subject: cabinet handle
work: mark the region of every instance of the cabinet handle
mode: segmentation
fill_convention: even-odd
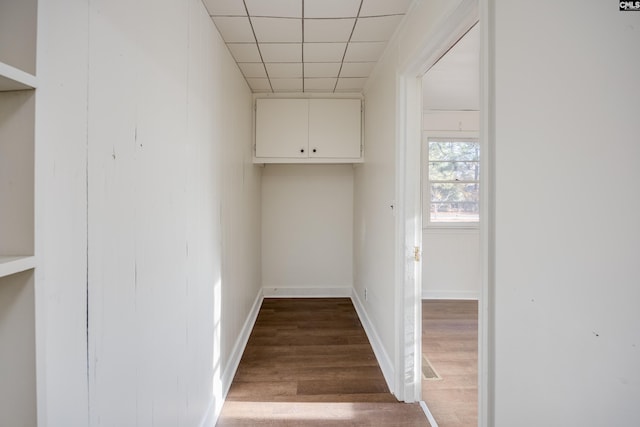
[[[300,153],[304,153],[305,152],[304,148],[301,148],[300,151]]]
[[[315,153],[317,152],[317,149],[315,148],[314,147],[312,151],[314,152],[312,153]]]

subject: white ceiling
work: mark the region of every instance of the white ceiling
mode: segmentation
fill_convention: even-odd
[[[462,37],[425,75],[422,82],[423,90],[423,110],[479,110],[479,51],[480,47],[479,26],[477,24]]]
[[[375,65],[405,14],[412,0],[202,0],[253,92],[360,92]]]

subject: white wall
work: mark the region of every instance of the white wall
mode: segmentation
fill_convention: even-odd
[[[40,394],[40,424],[48,426],[125,425],[194,426],[213,419],[222,399],[221,376],[230,363],[230,353],[259,291],[259,208],[260,170],[251,164],[251,93],[199,0],[154,2],[98,1],[87,3],[68,0],[63,7],[48,0],[41,0],[40,67],[42,83],[38,91],[38,172],[44,195],[39,245],[44,267],[39,269],[40,302],[38,308],[40,345],[46,343]]]
[[[422,299],[476,299],[480,296],[481,282],[480,257],[480,238],[478,229],[423,229]]]
[[[423,225],[422,242],[422,297],[430,299],[476,299],[480,296],[481,282],[480,253],[480,235],[479,228],[443,227],[428,228]],[[446,136],[459,137],[463,136],[479,138],[479,111],[428,111],[423,114],[423,186],[428,178],[428,170],[426,161],[428,149],[426,145],[429,137],[439,137]],[[423,190],[423,211],[428,215],[429,194]],[[426,217],[422,222],[426,225]]]
[[[493,294],[496,325],[491,332],[495,341],[495,426],[535,426],[543,422],[549,425],[640,426],[640,314],[639,255],[640,227],[636,214],[640,209],[639,184],[640,87],[637,83],[640,67],[637,43],[640,38],[640,13],[618,11],[618,2],[536,2],[534,7],[524,7],[516,1],[491,0],[495,46],[491,46],[494,84],[490,122],[495,133],[495,178],[494,189],[495,228],[491,237],[495,245]]]
[[[392,41],[375,69],[365,90],[365,164],[356,168],[355,183],[355,231],[354,246],[355,250],[354,287],[387,356],[394,361],[396,320],[395,303],[395,219],[391,207],[395,202],[396,195],[395,176],[395,149],[397,125],[396,107],[398,102],[397,69],[417,54],[417,49],[421,47],[444,16],[458,5],[459,1],[419,1],[407,17],[399,37]],[[365,287],[368,291],[368,300],[363,299]],[[400,361],[395,360],[396,367]]]
[[[221,363],[224,387],[232,381],[236,362],[232,357],[241,356],[242,346],[239,355],[232,354],[245,324],[247,316],[259,295],[262,295],[261,284],[261,184],[262,167],[253,164],[252,125],[253,112],[251,95],[240,73],[222,48],[216,60],[224,64],[222,69],[218,71],[213,92],[216,99],[213,117],[217,135],[215,140],[221,142],[222,178],[222,199],[221,214],[222,236],[222,282],[221,317]]]
[[[333,295],[337,293],[348,296],[353,283],[353,182],[354,170],[352,165],[311,165],[265,165],[262,176],[262,281],[266,295]]]
[[[79,427],[88,426],[87,337],[87,186],[86,166],[87,150],[88,6],[85,0],[38,0],[38,81],[36,113],[36,250],[39,260],[36,276],[36,303],[38,363],[38,425],[44,427],[64,426]]]

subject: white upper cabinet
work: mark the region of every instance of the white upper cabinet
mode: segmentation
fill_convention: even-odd
[[[256,108],[256,149],[254,162],[259,163],[362,163],[361,134],[361,99],[268,99],[257,99]]]
[[[308,99],[258,99],[256,109],[256,157],[281,158],[308,158],[308,128],[309,124]]]
[[[356,159],[361,157],[361,101],[357,99],[310,99],[309,104],[309,156],[314,158],[347,159]]]

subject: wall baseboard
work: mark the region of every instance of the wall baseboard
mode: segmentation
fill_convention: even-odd
[[[214,396],[214,401],[209,409],[201,427],[213,427],[217,422],[239,364],[258,316],[264,297],[263,290],[260,289],[244,324],[234,346],[228,363],[222,372],[220,380],[221,386],[221,396]]]
[[[203,419],[200,424],[200,427],[214,427],[217,422],[222,406],[221,402],[219,405],[218,400],[224,400],[220,399],[216,399],[214,396],[214,399],[210,404]]]
[[[263,290],[263,294],[265,298],[347,298],[352,296],[352,287],[304,288],[265,288]]]
[[[422,409],[431,426],[432,427],[438,427],[438,425],[435,419],[429,409],[424,400],[422,400],[419,402]]]
[[[351,298],[357,313],[373,349],[375,355],[379,365],[380,365],[383,375],[391,393],[395,394],[395,373],[394,366],[386,351],[385,350],[381,340],[369,318],[366,311],[355,290],[352,291]]]
[[[422,299],[440,299],[463,300],[478,300],[480,296],[479,291],[447,291],[425,290],[423,288],[422,295]]]

